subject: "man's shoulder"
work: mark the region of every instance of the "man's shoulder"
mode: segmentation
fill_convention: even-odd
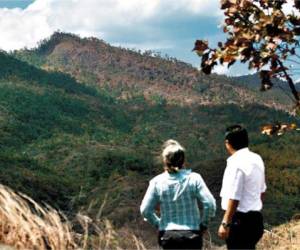
[[[238,152],[238,153],[233,155],[227,159],[227,167],[228,171],[238,171],[240,170],[248,175],[248,174],[252,172],[252,169],[257,168],[255,167],[264,168],[264,163],[262,158],[259,154],[252,151],[247,148],[244,149]]]
[[[249,155],[254,161],[261,162],[263,161],[261,156],[257,153],[249,150]]]
[[[246,161],[244,160],[249,160],[254,161],[252,160],[262,161],[262,158],[258,153],[254,152],[247,148],[244,149],[238,153],[233,155],[226,160],[229,162],[235,162],[235,161],[239,162],[241,160]]]
[[[263,170],[264,168],[264,163],[261,156],[259,154],[249,150],[245,158],[246,161],[248,161],[244,163],[246,164],[242,164],[238,165],[237,169],[242,171],[243,172],[247,175],[250,175],[252,172],[253,174],[254,169],[259,169]]]

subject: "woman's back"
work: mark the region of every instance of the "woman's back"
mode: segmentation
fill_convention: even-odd
[[[157,202],[160,206],[160,213],[159,230],[199,230],[200,223],[208,221],[208,217],[212,217],[214,213],[215,207],[214,199],[208,190],[203,180],[199,174],[194,173],[190,170],[183,169],[175,173],[171,174],[166,172],[157,176],[151,180],[148,192],[152,192],[151,196],[156,198],[151,202]],[[203,206],[206,210],[203,218],[201,219],[198,205],[198,201],[203,203]],[[145,210],[149,201],[146,194],[140,209]]]
[[[171,174],[166,172],[160,175],[154,180],[159,199],[161,215],[161,219],[159,227],[160,230],[195,230],[199,229],[200,221],[200,215],[197,203],[197,197],[195,193],[196,189],[195,184],[195,174],[188,170],[182,170],[177,173]]]
[[[176,248],[181,249],[200,249],[202,244],[202,237],[200,229],[207,227],[210,218],[214,216],[215,210],[215,201],[200,175],[184,168],[184,149],[177,141],[170,140],[165,143],[165,147],[162,154],[165,172],[155,177],[150,181],[149,186],[142,202],[140,209],[143,216],[147,221],[159,229],[159,244],[165,249],[172,249]],[[202,203],[203,207],[203,216],[201,218],[198,206],[198,201]],[[159,204],[160,210],[160,214],[156,214],[156,208]]]

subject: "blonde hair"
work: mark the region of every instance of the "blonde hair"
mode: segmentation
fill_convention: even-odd
[[[162,153],[163,161],[165,165],[165,169],[170,173],[178,172],[183,166],[185,158],[185,149],[176,141],[171,139],[166,141],[163,145],[163,151]]]

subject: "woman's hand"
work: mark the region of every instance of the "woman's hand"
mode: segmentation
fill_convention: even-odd
[[[222,225],[221,224],[218,231],[218,235],[222,240],[226,240],[229,236],[230,227],[226,227],[226,228]]]

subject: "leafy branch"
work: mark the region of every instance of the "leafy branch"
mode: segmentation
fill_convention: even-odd
[[[296,108],[300,110],[300,97],[291,75],[290,69],[284,66],[284,62],[292,61],[297,64],[300,64],[297,60],[299,57],[296,52],[300,45],[298,40],[300,33],[300,17],[295,14],[300,8],[300,1],[294,0],[293,5],[294,11],[290,14],[283,13],[283,5],[287,3],[287,0],[221,0],[221,8],[224,12],[225,20],[224,18],[223,31],[228,35],[225,43],[219,42],[217,48],[210,48],[208,41],[202,40],[196,40],[194,49],[201,58],[201,69],[206,74],[210,74],[216,65],[224,65],[229,67],[238,61],[244,63],[248,63],[248,68],[260,72],[261,84],[261,90],[264,91],[271,89],[273,85],[272,78],[284,77],[288,85],[293,96]]]

